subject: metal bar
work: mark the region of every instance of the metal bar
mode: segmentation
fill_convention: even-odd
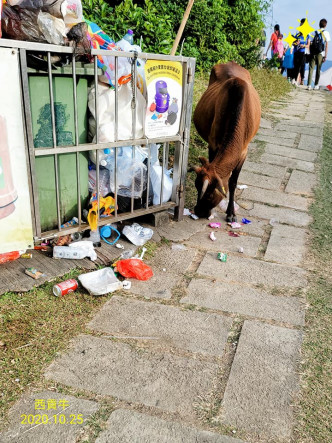
[[[182,153],[182,157],[180,161],[180,165],[181,171],[179,188],[180,192],[179,197],[179,201],[178,205],[175,210],[174,219],[180,221],[183,217],[183,213],[185,198],[185,194],[184,192],[187,173],[187,169],[189,150],[190,133],[191,121],[192,109],[193,97],[194,81],[195,63],[195,59],[192,59],[188,64],[188,75],[189,81],[185,98],[186,104],[186,108],[182,111],[185,112],[185,121],[183,145]]]
[[[118,139],[118,57],[115,57],[115,86],[114,84],[115,90],[115,107],[114,134],[114,141],[117,141]]]
[[[146,209],[150,208],[149,207],[149,202],[150,184],[150,175],[151,151],[150,145],[149,144],[147,145],[148,149],[148,162],[147,169],[148,167],[147,174],[147,188],[146,205]]]
[[[164,180],[165,162],[165,144],[163,144],[162,151],[162,171],[161,184],[160,201],[160,205],[164,204],[163,203],[163,199],[164,185]]]
[[[19,48],[25,49],[31,51],[43,52],[62,53],[72,54],[74,52],[74,48],[67,46],[60,46],[48,44],[23,41],[7,39],[2,38],[0,41],[0,47]],[[160,54],[148,53],[143,52],[138,56],[142,59],[147,60],[156,60],[175,61],[186,62],[190,60],[190,57],[174,56]],[[98,55],[111,56],[131,58],[135,55],[131,52],[116,51],[100,49],[92,49],[91,52],[92,56]],[[76,53],[85,53],[76,47]]]
[[[115,149],[114,158],[115,163],[114,168],[114,192],[115,206],[115,210],[114,212],[116,218],[117,216],[118,197],[117,190],[117,151],[119,150]]]
[[[132,140],[125,140],[114,142],[92,143],[80,144],[79,147],[73,146],[63,146],[55,148],[37,148],[35,155],[38,156],[45,156],[53,154],[69,153],[78,152],[84,152],[97,149],[98,150],[109,148],[120,148],[120,147],[132,144],[138,145],[157,144],[167,142],[165,141],[174,142],[181,141],[182,137],[179,135],[168,137],[149,138],[151,139],[144,138]]]
[[[169,142],[167,142],[165,143],[166,147],[165,158],[166,168],[168,171],[169,161]]]
[[[135,158],[135,153],[136,147],[134,146],[132,146],[132,176],[131,195],[131,213],[135,212],[134,211],[134,200],[135,182],[135,170],[134,166]]]
[[[38,190],[36,177],[35,158],[35,151],[33,137],[33,133],[30,102],[29,85],[27,70],[26,50],[21,48],[19,52],[20,60],[20,64],[22,100],[24,112],[24,118],[26,134],[26,145],[27,157],[29,160],[29,172],[30,178],[29,182],[31,185],[31,191],[30,196],[32,201],[33,231],[35,236],[39,236],[41,233],[41,228]]]
[[[129,212],[123,213],[115,217],[102,217],[98,225],[98,226],[102,226],[111,223],[122,221],[129,219],[146,215],[156,212],[160,212],[160,206],[159,205],[148,208],[150,209],[137,209],[133,214]],[[85,230],[89,228],[89,225],[82,223],[81,228],[77,225],[69,228],[66,228],[61,231],[61,235],[65,235],[70,234],[76,232],[80,232]],[[56,237],[60,233],[56,230],[42,232],[42,236],[34,238],[36,240],[42,240]],[[169,202],[164,205],[165,210],[172,208],[176,206],[176,204],[172,202]]]
[[[95,136],[97,145],[99,142],[99,126],[98,103],[98,64],[97,56],[94,56],[94,73],[95,95],[95,114],[96,128],[96,132]],[[99,178],[99,150],[96,150],[96,173],[97,207],[97,219],[99,223],[100,215],[100,201]]]
[[[52,72],[51,57],[51,53],[47,51],[48,72],[49,84],[50,104],[51,118],[52,126],[53,144],[53,148],[57,147],[56,129],[55,114],[54,104],[53,83]],[[57,155],[58,154],[54,153],[55,177],[56,204],[57,214],[58,229],[61,230],[61,224],[60,203],[59,180],[58,159]]]
[[[75,140],[75,144],[78,148],[79,143],[78,122],[77,96],[77,89],[76,66],[76,57],[73,53],[72,60],[72,67],[73,89],[74,113]],[[76,151],[76,168],[77,190],[77,198],[78,216],[79,226],[82,222],[81,217],[82,212],[81,203],[80,174],[80,153]]]

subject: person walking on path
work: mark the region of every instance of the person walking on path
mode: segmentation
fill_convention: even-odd
[[[299,32],[293,37],[297,39],[296,40],[293,45],[294,45],[294,64],[293,77],[292,84],[296,86],[298,86],[297,79],[302,68],[305,62],[305,51],[309,46],[309,37],[308,35],[306,39],[304,39],[303,33]],[[305,22],[305,18],[304,17],[301,21],[301,25]]]
[[[272,59],[276,51],[276,47],[278,39],[280,35],[280,27],[277,23],[274,27],[274,31],[271,36],[269,45],[266,51],[266,55],[265,53],[266,57],[271,46],[271,57]]]
[[[309,65],[308,86],[308,90],[312,89],[311,85],[312,81],[313,72],[316,65],[316,70],[315,85],[314,89],[317,90],[319,89],[319,82],[322,63],[326,62],[328,51],[328,42],[331,40],[329,32],[325,29],[327,25],[327,19],[321,19],[319,24],[320,30],[316,31],[313,39],[310,46],[310,53],[311,57]]]

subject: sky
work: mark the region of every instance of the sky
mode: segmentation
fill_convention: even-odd
[[[273,0],[273,7],[267,15],[265,19],[267,39],[267,46],[275,24],[279,24],[281,32],[286,37],[289,31],[289,26],[293,26],[295,28],[299,26],[297,19],[299,19],[307,17],[310,24],[315,20],[315,24],[310,26],[316,29],[318,28],[320,19],[325,18],[328,22],[326,29],[330,32],[332,38],[332,0]],[[328,60],[332,60],[332,41],[331,41],[328,53]]]

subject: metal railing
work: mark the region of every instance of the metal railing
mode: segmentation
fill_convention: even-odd
[[[21,76],[22,104],[25,126],[26,146],[29,162],[29,180],[33,226],[35,241],[56,236],[68,234],[89,228],[88,224],[82,221],[82,207],[80,183],[80,153],[95,150],[96,181],[98,226],[140,216],[174,207],[176,220],[180,220],[183,215],[184,199],[184,186],[187,166],[195,64],[195,59],[179,56],[169,56],[157,54],[139,53],[139,59],[146,60],[177,61],[181,63],[183,68],[182,91],[182,104],[180,124],[178,133],[174,136],[168,137],[136,137],[136,124],[137,66],[136,61],[137,53],[100,50],[91,50],[92,64],[94,72],[93,81],[95,92],[95,117],[96,127],[95,142],[79,143],[78,113],[77,98],[77,54],[72,47],[57,46],[46,44],[0,39],[0,47],[8,47],[18,50]],[[146,203],[144,208],[134,210],[134,195],[131,196],[130,212],[118,213],[118,185],[117,180],[118,148],[131,145],[134,159],[135,153],[135,146],[146,146],[148,151],[147,172]],[[29,84],[29,71],[27,61],[27,53],[35,52],[46,56],[49,91],[53,146],[35,148],[33,133]],[[53,78],[56,73],[52,65],[52,56],[67,54],[71,59],[71,71],[73,90],[74,116],[74,144],[67,146],[58,146],[57,139]],[[115,87],[114,142],[100,142],[98,106],[98,81],[99,71],[97,61],[98,55],[115,57]],[[57,228],[43,232],[41,224],[38,187],[35,164],[36,158],[54,155],[54,172],[55,180],[54,185],[56,202],[57,222]],[[61,213],[61,192],[59,180],[59,172],[58,155],[76,153],[77,211],[78,224],[62,229],[63,217]],[[119,111],[118,62],[121,57],[127,58],[132,63],[131,82],[132,90],[131,117],[132,123],[131,138],[124,140],[119,140],[118,136],[119,128]],[[114,176],[114,195],[115,205],[114,216],[102,218],[99,210],[100,192],[100,182],[99,171],[100,165],[99,152],[106,148],[114,148],[115,171]],[[151,144],[162,144],[161,162],[162,168],[162,176],[160,194],[160,203],[156,205],[149,205]],[[174,145],[173,178],[172,198],[169,202],[163,204],[164,180],[164,171],[168,168],[170,143]]]

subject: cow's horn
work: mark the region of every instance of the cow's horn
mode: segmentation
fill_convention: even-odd
[[[201,192],[200,198],[201,200],[204,195],[206,191],[209,184],[209,183],[208,179],[205,179],[203,183],[202,191]]]

